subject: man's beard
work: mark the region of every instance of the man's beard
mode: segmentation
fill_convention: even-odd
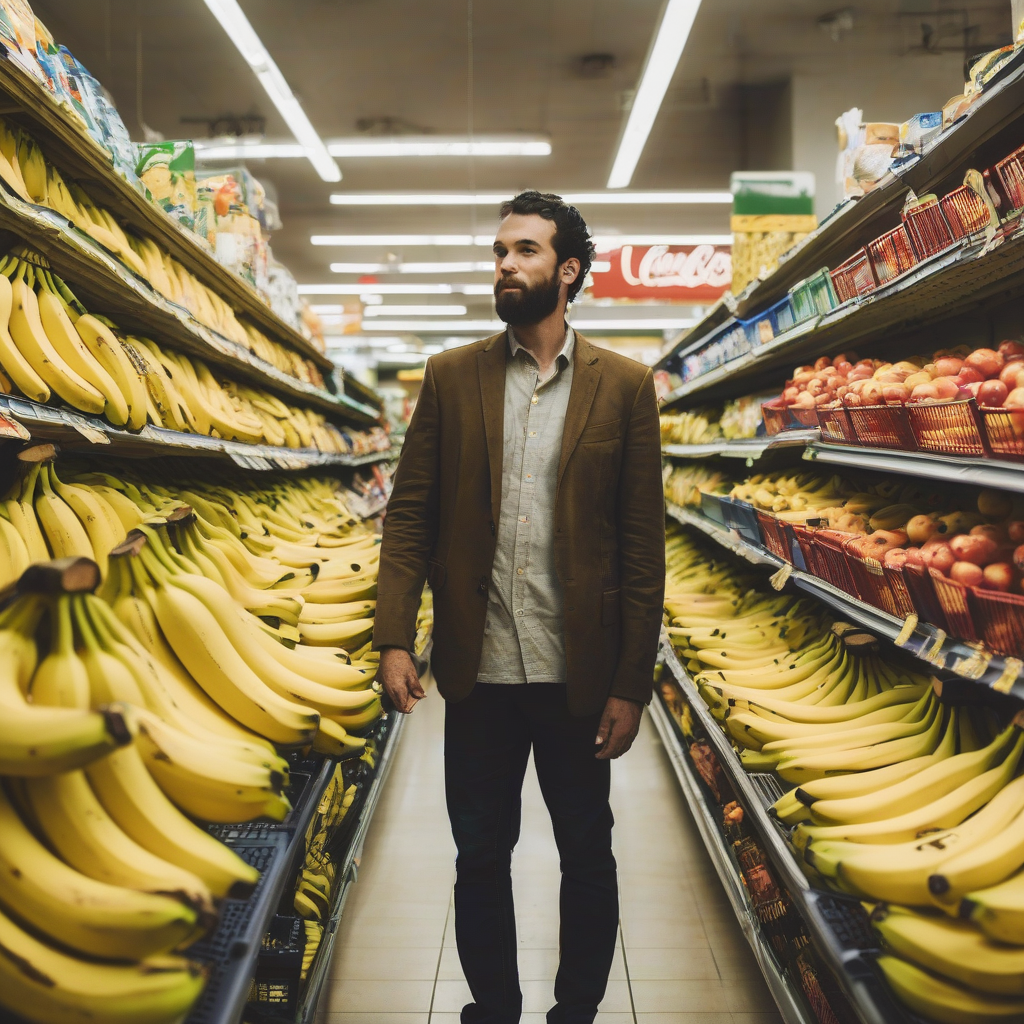
[[[532,287],[517,279],[499,281],[495,288],[495,303],[497,316],[507,324],[514,327],[532,325],[540,322],[552,314],[558,306],[560,295],[560,283],[556,271],[549,280]],[[518,287],[508,288],[509,284],[513,284]]]

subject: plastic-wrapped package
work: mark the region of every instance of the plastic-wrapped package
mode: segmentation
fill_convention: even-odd
[[[0,0],[0,42],[6,49],[10,58],[29,74],[41,82],[45,82],[45,75],[36,58],[36,19],[26,0]]]
[[[154,202],[173,220],[189,231],[195,231],[196,207],[195,149],[192,140],[171,140],[152,143],[136,143],[138,161],[136,167],[137,173],[150,192]]]
[[[271,252],[268,264],[268,293],[269,303],[273,312],[285,322],[297,330],[301,330],[301,301],[296,280],[290,271],[273,257]]]

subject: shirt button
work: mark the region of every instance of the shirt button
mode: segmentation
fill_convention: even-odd
[[[526,477],[526,479],[532,479],[532,475],[531,474],[527,474]]]
[[[527,523],[529,521],[527,516],[519,516],[519,521],[523,523]]]
[[[536,431],[531,431],[529,435],[529,436],[534,437],[538,436]]]
[[[521,576],[522,574],[523,576],[524,571],[521,567],[517,569],[517,574]]]
[[[516,610],[515,614],[518,616],[522,616],[523,614],[523,609],[518,609],[520,610]]]
[[[538,397],[535,393],[531,399],[531,404],[537,405],[539,400]]]

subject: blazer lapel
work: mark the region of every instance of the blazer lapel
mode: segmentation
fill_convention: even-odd
[[[601,375],[598,365],[598,355],[596,349],[577,333],[574,351],[573,379],[568,402],[564,425],[562,446],[556,484],[560,485],[566,465],[577,443],[586,423]]]
[[[478,375],[489,464],[491,491],[491,513],[495,524],[500,513],[503,461],[504,398],[507,346],[507,336],[505,332],[491,338],[478,355]]]

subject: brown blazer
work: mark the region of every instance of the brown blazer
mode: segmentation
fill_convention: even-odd
[[[574,354],[574,372],[565,421],[554,517],[556,567],[563,589],[568,702],[573,715],[599,713],[609,695],[647,702],[650,698],[662,616],[665,569],[664,511],[659,418],[652,372],[638,362],[593,346],[577,333]],[[374,646],[412,649],[417,611],[425,578],[433,590],[435,623],[432,666],[442,697],[458,702],[472,691],[479,667],[501,494],[505,371],[508,342],[506,333],[429,358],[418,402],[407,433],[386,516],[380,560]]]

